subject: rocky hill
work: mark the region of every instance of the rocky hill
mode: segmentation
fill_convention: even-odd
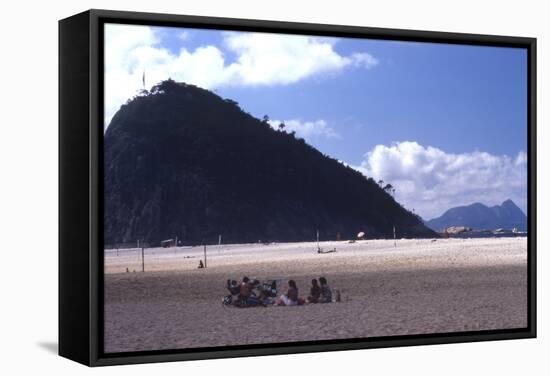
[[[406,210],[372,180],[320,152],[292,133],[275,130],[264,120],[257,119],[244,111],[232,100],[224,99],[209,91],[193,86],[168,80],[130,100],[114,116],[104,135],[104,192],[105,208],[104,235],[105,245],[138,240],[154,244],[164,239],[177,237],[185,244],[214,243],[222,233],[224,243],[268,241],[312,241],[319,229],[321,239],[352,238],[361,230],[369,237],[392,237],[394,224],[399,237],[430,237],[435,235],[417,216]]]
[[[515,203],[511,200],[506,200],[500,205],[489,207],[480,203],[476,203],[466,206],[460,206],[448,210],[441,216],[425,222],[427,226],[437,231],[453,226],[463,226],[470,227],[477,230],[494,230],[499,228],[510,229],[516,228],[521,231],[526,231],[527,227],[527,217]]]

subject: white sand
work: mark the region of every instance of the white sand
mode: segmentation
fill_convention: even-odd
[[[316,254],[316,243],[291,243],[264,245],[207,246],[207,269],[197,269],[198,262],[203,256],[203,247],[145,249],[145,273],[141,272],[141,250],[107,250],[105,258],[105,351],[110,352],[150,350],[315,340],[526,327],[527,323],[527,238],[478,239],[398,240],[396,248],[391,240],[360,241],[352,244],[345,242],[322,242],[321,247],[326,250],[337,247],[337,253]],[[344,302],[293,307],[262,307],[241,309],[221,306],[221,298],[228,293],[224,284],[228,278],[239,279],[244,275],[260,279],[277,278],[296,280],[302,297],[307,297],[311,279],[326,276],[332,289],[341,290]]]

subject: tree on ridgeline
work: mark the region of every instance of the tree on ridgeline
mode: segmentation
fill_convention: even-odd
[[[383,190],[390,194],[393,194],[395,191],[394,187],[390,184],[389,183],[387,184],[383,187]]]

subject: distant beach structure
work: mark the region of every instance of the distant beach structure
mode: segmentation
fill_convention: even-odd
[[[172,247],[176,245],[174,239],[168,239],[160,241],[161,247],[166,248]]]

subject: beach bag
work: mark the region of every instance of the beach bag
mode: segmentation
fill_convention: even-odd
[[[224,305],[231,305],[232,303],[232,299],[233,301],[232,295],[228,295],[226,296],[222,299],[223,306]]]

